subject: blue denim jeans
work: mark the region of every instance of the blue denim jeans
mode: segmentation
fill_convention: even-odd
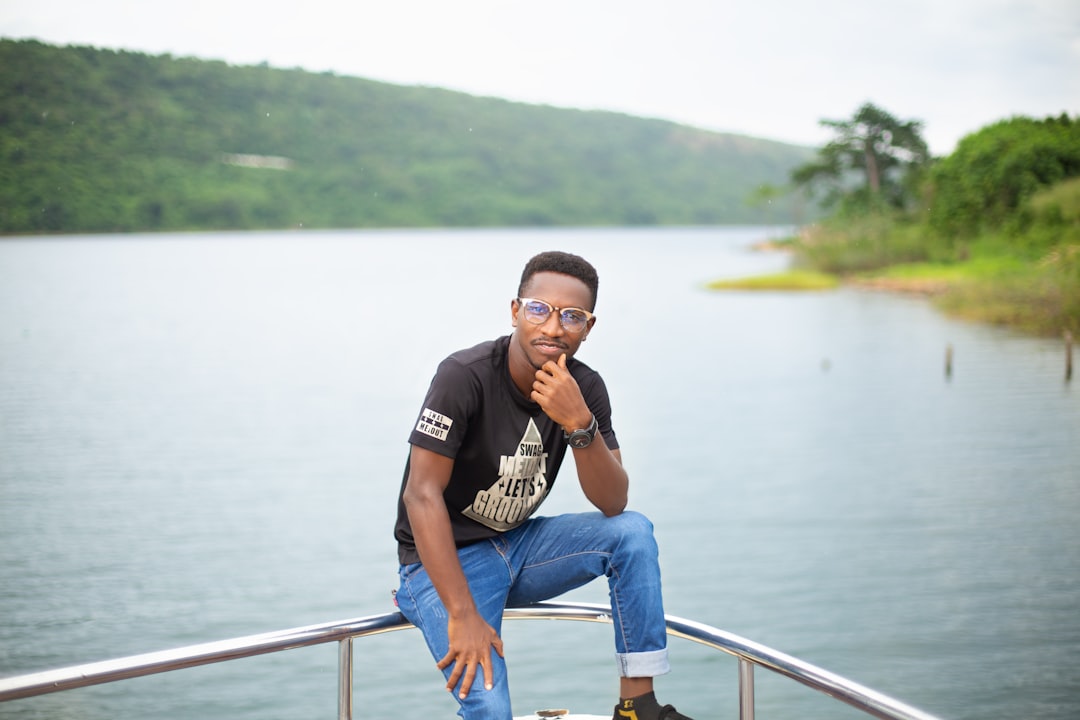
[[[615,649],[619,675],[627,677],[653,677],[669,671],[657,549],[650,520],[634,511],[608,518],[598,512],[533,518],[511,531],[460,549],[458,554],[476,606],[487,622],[500,634],[503,609],[551,599],[603,575],[607,577],[615,632]],[[400,566],[399,610],[420,629],[436,662],[448,652],[447,613],[421,563]],[[493,690],[487,691],[479,672],[465,701],[452,694],[462,704],[458,714],[466,720],[512,720],[505,662],[492,650]],[[443,672],[449,678],[452,666]]]

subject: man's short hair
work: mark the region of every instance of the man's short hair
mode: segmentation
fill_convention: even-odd
[[[594,267],[584,259],[576,255],[559,251],[548,251],[539,254],[530,259],[523,270],[518,290],[518,297],[524,296],[526,286],[535,274],[543,272],[555,272],[571,276],[580,280],[588,287],[591,295],[591,304],[590,311],[595,309],[598,289],[598,276]]]

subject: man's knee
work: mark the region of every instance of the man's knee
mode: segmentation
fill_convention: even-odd
[[[627,550],[643,552],[654,555],[658,553],[652,522],[644,515],[635,511],[625,511],[619,515],[609,518],[616,533],[619,546]]]
[[[654,527],[651,521],[644,515],[636,511],[631,510],[627,510],[618,515],[613,517],[626,524],[631,532],[645,533],[652,535]]]
[[[455,697],[461,706],[462,716],[468,720],[504,720],[511,717],[511,706],[507,684],[504,677],[502,682],[498,682],[490,691],[484,688],[482,683],[477,682],[464,700],[460,699],[455,692]]]

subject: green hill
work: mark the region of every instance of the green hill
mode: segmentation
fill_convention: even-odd
[[[78,47],[56,47],[33,41],[0,41],[0,233],[323,227],[713,224],[802,221],[789,205],[753,208],[746,201],[761,184],[784,185],[791,169],[812,157],[813,149],[616,114],[535,106],[429,88],[398,86],[351,77]]]

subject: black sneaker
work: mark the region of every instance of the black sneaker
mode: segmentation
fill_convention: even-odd
[[[680,713],[671,705],[659,706],[652,692],[638,697],[623,700],[615,707],[613,720],[693,720]]]

